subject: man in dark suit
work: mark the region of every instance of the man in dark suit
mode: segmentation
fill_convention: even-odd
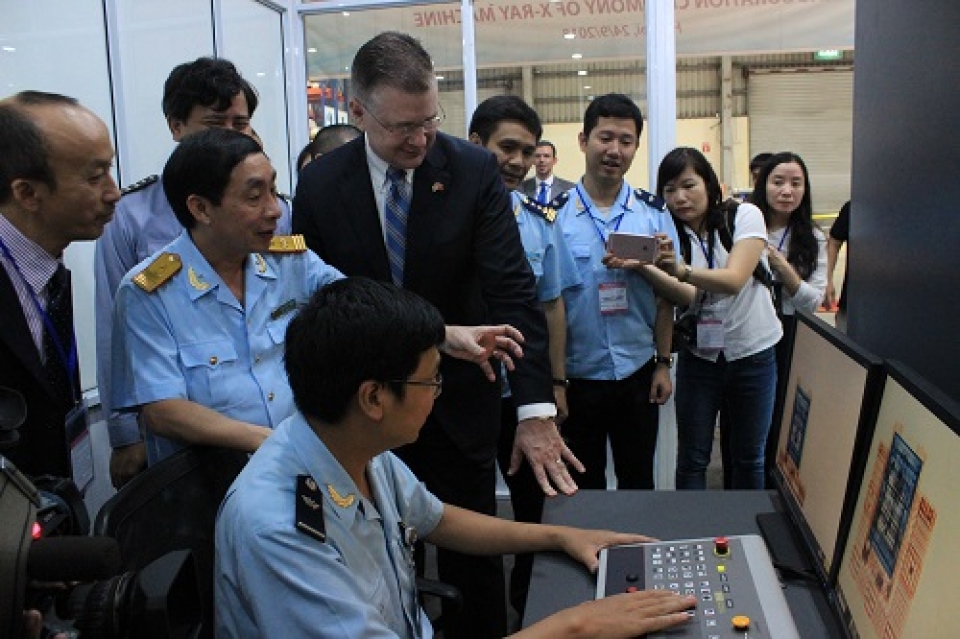
[[[522,193],[543,204],[550,202],[561,194],[574,187],[575,184],[554,175],[553,170],[558,160],[555,145],[548,140],[539,140],[534,155],[535,177],[524,180],[521,187]]]
[[[24,395],[28,413],[16,446],[3,452],[27,475],[50,474],[69,477],[72,471],[65,427],[68,419],[80,429],[84,427],[75,335],[73,330],[69,272],[62,266],[62,252],[73,240],[96,240],[111,217],[120,193],[110,173],[114,153],[107,128],[97,116],[73,99],[62,95],[26,91],[0,102],[0,386],[12,388]]]
[[[576,490],[564,463],[576,461],[557,432],[544,315],[536,298],[534,277],[526,261],[509,199],[493,155],[475,145],[437,132],[442,117],[431,59],[416,39],[402,34],[387,31],[362,46],[353,61],[351,113],[366,135],[308,164],[301,175],[294,203],[294,232],[304,234],[309,247],[342,272],[397,283],[434,303],[448,324],[509,324],[520,330],[525,338],[524,355],[509,376],[520,419],[513,455],[525,455],[545,493],[555,495],[554,485],[568,495]],[[499,426],[500,384],[487,381],[476,366],[445,357],[441,367],[445,388],[417,442],[396,451],[424,483],[445,502],[489,514],[495,513],[495,461]],[[447,635],[460,638],[502,636],[507,632],[502,564],[499,558],[478,558],[442,550],[437,554],[440,578],[461,588],[465,604]]]

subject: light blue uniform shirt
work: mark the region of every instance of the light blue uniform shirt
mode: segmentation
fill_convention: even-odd
[[[422,537],[432,532],[442,518],[443,506],[396,456],[388,451],[372,459],[366,468],[374,503],[363,498],[354,483],[299,412],[281,424],[256,452],[228,492],[219,512],[216,533],[216,563],[215,580],[216,632],[217,638],[308,637],[315,639],[431,638],[433,629],[417,603],[412,550],[401,533],[401,522]],[[326,542],[296,529],[297,476],[308,475],[317,483],[322,495]],[[355,496],[351,504],[339,507],[330,494],[330,486],[342,497]]]
[[[511,194],[513,208],[526,258],[534,273],[536,280],[538,298],[542,303],[559,298],[563,290],[580,285],[581,279],[560,227],[559,220],[550,223],[542,216],[530,210],[530,206],[537,207],[541,206],[520,192],[514,190]]]
[[[118,447],[142,441],[135,413],[118,413],[111,409],[111,345],[114,296],[121,281],[128,271],[178,237],[183,229],[168,201],[158,176],[152,176],[127,188],[115,209],[114,219],[105,226],[104,233],[96,243],[94,268],[95,274],[97,372],[99,394],[104,415],[108,415],[108,428],[111,446]],[[291,233],[291,207],[286,199],[278,197],[281,213],[276,232],[279,236]]]
[[[117,410],[132,409],[159,400],[177,398],[190,400],[235,419],[272,428],[294,413],[294,404],[282,362],[286,327],[298,308],[304,305],[315,290],[343,276],[310,251],[290,254],[253,254],[246,258],[243,307],[198,250],[186,230],[163,250],[181,256],[182,269],[152,293],[146,293],[130,279],[154,261],[154,256],[132,270],[124,278],[117,293],[114,320],[112,362],[112,404]],[[180,444],[147,432],[147,455],[151,464],[184,447]]]
[[[654,328],[656,313],[656,299],[652,287],[639,273],[624,269],[609,269],[600,262],[606,253],[605,245],[609,234],[614,231],[651,235],[664,232],[678,245],[675,226],[662,200],[644,191],[634,191],[625,181],[606,219],[598,210],[581,183],[566,194],[570,196],[560,210],[560,222],[563,233],[583,281],[582,286],[564,291],[563,296],[566,307],[567,326],[566,370],[569,377],[598,380],[619,380],[627,378],[651,360],[655,353]],[[601,313],[600,289],[603,285],[607,291],[625,286],[627,310],[608,313]]]
[[[548,302],[559,298],[563,290],[580,285],[582,281],[563,235],[558,218],[551,222],[530,208],[538,208],[543,206],[515,189],[511,194],[513,208],[526,258],[535,276],[538,301]],[[507,397],[511,395],[506,369],[503,368],[502,382],[503,386],[502,396]]]

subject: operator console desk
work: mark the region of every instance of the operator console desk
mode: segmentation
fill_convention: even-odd
[[[776,493],[763,491],[603,491],[581,490],[575,496],[546,499],[543,515],[544,523],[608,529],[645,534],[660,539],[659,552],[669,552],[669,547],[689,542],[706,546],[715,543],[715,537],[726,537],[736,553],[742,553],[744,543],[753,547],[761,540],[752,536],[760,533],[755,517],[758,513],[776,512]],[[695,629],[705,623],[704,610],[714,610],[720,626],[716,635],[744,637],[745,633],[731,635],[725,631],[732,618],[741,612],[753,619],[753,632],[745,636],[769,637],[765,630],[770,628],[764,616],[777,620],[777,607],[785,600],[792,613],[798,636],[839,639],[842,635],[820,588],[814,583],[789,581],[781,591],[784,597],[774,597],[773,604],[762,600],[763,590],[780,581],[761,568],[755,578],[759,592],[747,594],[741,589],[735,612],[700,600],[697,615],[701,624],[687,624],[683,630],[654,635],[668,637],[707,637],[711,635]],[[609,563],[603,576],[606,586],[569,557],[555,553],[541,553],[536,556],[523,624],[529,625],[557,611],[594,598],[606,588],[619,589],[626,575],[612,575]],[[653,583],[655,547],[647,547],[644,567],[629,571],[632,578]],[[610,554],[620,566],[625,560],[636,566],[637,557],[629,557],[631,550]],[[792,538],[777,543],[794,545]],[[747,548],[752,554],[766,549]],[[714,569],[712,558],[707,562]]]

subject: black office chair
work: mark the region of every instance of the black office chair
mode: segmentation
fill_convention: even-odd
[[[202,594],[203,628],[200,637],[213,637],[214,609],[213,591],[215,522],[219,506],[231,484],[247,461],[247,454],[225,449],[205,447],[190,447],[162,460],[134,478],[101,507],[94,525],[94,534],[114,538],[119,542],[124,570],[139,570],[154,560],[173,550],[192,549],[196,563],[199,590]],[[421,594],[440,597],[453,604],[453,609],[458,610],[462,605],[462,596],[457,588],[432,579],[418,578],[417,583]],[[431,620],[437,630],[443,627],[442,618]]]
[[[134,478],[101,507],[94,525],[94,534],[114,538],[119,542],[124,570],[138,570],[170,551],[187,549],[192,551],[196,565],[203,617],[202,637],[213,637],[213,591],[215,522],[219,506],[227,490],[247,461],[247,455],[237,451],[207,447],[190,447],[162,460]]]

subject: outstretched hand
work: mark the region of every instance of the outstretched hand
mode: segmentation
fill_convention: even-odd
[[[503,363],[509,371],[514,369],[514,358],[522,358],[523,352],[521,345],[524,339],[520,331],[508,324],[484,326],[446,326],[446,336],[440,350],[452,357],[476,363],[482,369],[489,381],[496,381],[496,374],[489,360],[496,359]]]
[[[530,465],[536,479],[544,493],[549,496],[557,496],[557,490],[568,495],[574,494],[578,488],[569,471],[568,464],[581,474],[586,469],[561,438],[555,418],[529,418],[519,422],[515,436],[510,465],[507,474],[512,475],[517,472],[525,458]]]

